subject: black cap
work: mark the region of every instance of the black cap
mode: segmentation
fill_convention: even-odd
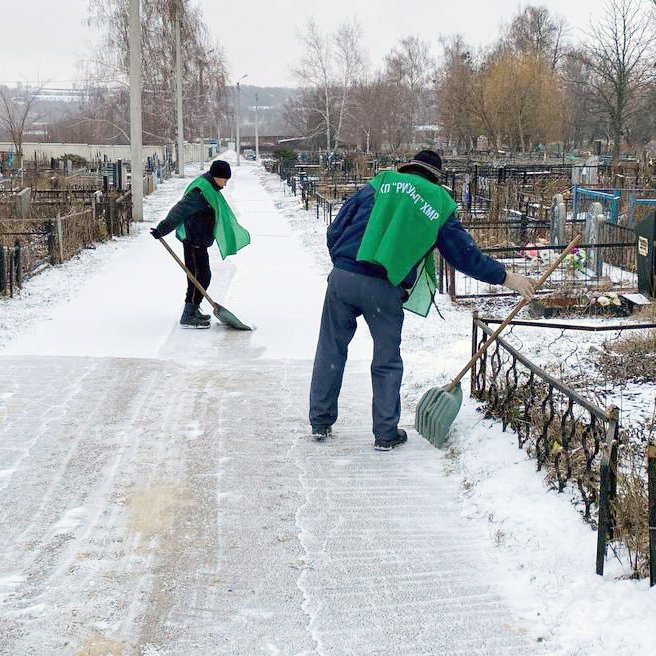
[[[426,149],[419,152],[409,161],[398,166],[397,169],[399,172],[414,173],[428,173],[431,180],[437,183],[441,178],[442,160],[437,152]]]
[[[231,169],[230,165],[227,161],[221,160],[216,160],[212,162],[209,171],[212,177],[219,178],[227,179],[231,178]]]

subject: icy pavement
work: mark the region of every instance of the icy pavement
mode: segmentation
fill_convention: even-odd
[[[241,164],[225,193],[253,238],[252,245],[224,263],[213,253],[211,295],[258,328],[252,333],[232,332],[215,323],[210,331],[185,331],[177,325],[185,281],[177,266],[141,225],[136,236],[114,242],[30,281],[20,299],[0,306],[21,320],[4,322],[15,334],[0,338],[0,499],[0,654],[97,656],[384,655],[496,656],[521,654],[596,655],[611,647],[626,655],[648,654],[654,596],[635,584],[595,578],[592,572],[594,536],[566,503],[545,492],[531,466],[492,422],[482,421],[471,403],[465,403],[450,452],[439,452],[411,431],[408,444],[388,454],[373,451],[370,430],[369,338],[362,326],[352,345],[335,438],[316,444],[306,430],[308,385],[328,264],[322,249],[322,227],[310,214],[294,212],[271,178],[250,162]],[[467,354],[466,319],[447,306],[447,324],[408,319],[404,426],[412,422],[412,401],[431,377],[447,378]],[[172,180],[147,199],[146,219],[158,222],[189,181]],[[477,442],[494,441],[493,458],[480,460]],[[448,354],[436,352],[433,330],[450,346]],[[612,594],[628,603],[614,613]],[[543,533],[534,524],[536,515],[544,517]],[[554,571],[561,557],[568,560],[566,568]]]

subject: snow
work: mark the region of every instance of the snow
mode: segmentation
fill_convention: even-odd
[[[121,238],[100,246],[92,253],[86,251],[74,261],[37,277],[21,295],[22,305],[9,320],[23,325],[26,329],[4,349],[4,355],[47,355],[155,358],[163,346],[182,308],[186,286],[184,274],[162,247],[156,248],[146,224],[132,226],[137,237]],[[237,217],[246,216],[253,243],[240,253],[239,267],[229,258],[222,262],[218,249],[212,249],[210,255],[213,283],[209,293],[216,287],[228,290],[227,295],[212,299],[229,308],[240,318],[258,329],[251,338],[254,345],[264,347],[267,357],[308,359],[314,356],[326,276],[314,270],[309,256],[298,249],[296,238],[287,224],[270,220],[276,209],[272,198],[262,188],[253,175],[240,176],[238,171],[227,186],[225,196],[237,209]],[[144,213],[148,221],[159,221],[179,198],[189,180],[172,179],[161,188],[161,192],[145,198]],[[369,342],[359,335],[350,349],[361,349],[365,358],[372,352]],[[297,271],[291,272],[279,264],[293,258],[298,260]],[[88,284],[80,284],[80,268],[93,271]],[[170,234],[166,239],[182,260],[182,248]],[[89,312],[93,312],[94,331],[89,330]],[[33,320],[36,314],[42,315],[37,326]],[[5,340],[12,332],[1,331]],[[107,251],[117,251],[110,260]],[[189,165],[190,175],[198,170]],[[294,332],[294,339],[290,340],[290,326]],[[129,248],[121,247],[127,240]]]
[[[183,273],[147,232],[177,200],[189,180],[169,180],[145,200],[145,221],[128,237],[112,240],[32,279],[15,299],[0,299],[0,623],[0,652],[20,656],[31,654],[257,654],[550,654],[554,656],[656,655],[656,592],[644,581],[624,580],[622,566],[609,555],[604,578],[594,575],[596,535],[581,519],[567,497],[550,492],[514,437],[482,414],[467,394],[446,450],[436,450],[412,430],[415,402],[428,387],[447,383],[469,357],[471,315],[442,297],[438,301],[446,320],[406,315],[403,346],[405,368],[402,425],[410,431],[409,443],[387,455],[371,449],[369,361],[372,347],[365,326],[360,325],[350,351],[335,438],[318,445],[307,434],[307,391],[329,261],[325,247],[325,225],[259,165],[241,160],[224,194],[251,235],[253,244],[224,262],[212,248],[210,294],[257,330],[239,334],[215,323],[210,331],[182,331],[178,325],[185,285]],[[516,329],[512,337],[547,360],[563,356],[568,344]]]

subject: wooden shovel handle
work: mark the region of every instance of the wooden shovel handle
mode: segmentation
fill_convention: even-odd
[[[479,357],[484,354],[487,349],[497,338],[503,330],[528,303],[529,301],[522,299],[515,307],[507,317],[491,335],[471,358],[463,369],[458,373],[447,389],[451,392],[471,368]],[[535,290],[539,289],[549,277],[562,262],[567,255],[577,246],[581,239],[580,233],[571,241],[567,247],[556,260],[547,269],[536,283]]]
[[[162,237],[158,239],[180,266],[186,273],[189,279],[215,309],[221,307],[211,299],[200,283],[192,273],[181,260],[165,240]]]

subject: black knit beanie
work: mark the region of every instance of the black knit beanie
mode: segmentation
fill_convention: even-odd
[[[212,177],[219,178],[227,179],[231,178],[231,169],[230,165],[227,161],[221,160],[216,160],[212,162],[209,171]]]
[[[432,181],[438,183],[441,177],[442,162],[439,154],[434,151],[426,149],[415,154],[411,160],[398,166],[397,169],[400,172],[415,173],[422,173]]]

